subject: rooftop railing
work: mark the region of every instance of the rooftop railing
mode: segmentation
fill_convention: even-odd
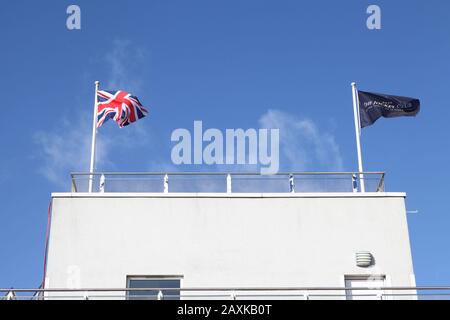
[[[283,172],[271,175],[261,175],[260,173],[238,172],[223,173],[218,172],[104,172],[95,173],[71,173],[72,192],[89,192],[89,181],[92,180],[93,186],[93,192],[141,192],[164,193],[291,193],[314,192],[360,192],[360,179],[364,179],[366,192],[385,192],[384,180],[385,172]]]
[[[77,300],[115,299],[120,300],[131,299],[148,300],[252,300],[258,299],[265,300],[275,299],[292,300],[354,300],[358,299],[373,300],[450,300],[450,286],[440,287],[392,287],[370,288],[359,287],[355,288],[343,287],[275,287],[269,288],[265,287],[249,288],[134,288],[118,288],[50,289],[0,289],[0,300],[60,300],[64,299]]]

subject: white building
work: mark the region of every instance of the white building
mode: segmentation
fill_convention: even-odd
[[[229,175],[227,188],[226,175],[200,176],[186,175],[188,179],[205,179],[181,183],[189,192],[176,192],[183,174],[169,175],[169,183],[163,184],[163,175],[150,175],[152,179],[144,180],[141,175],[106,175],[104,192],[80,192],[89,176],[83,175],[74,176],[73,193],[52,193],[53,204],[45,285],[45,289],[58,288],[106,289],[118,288],[179,288],[187,290],[113,291],[101,294],[128,296],[143,294],[161,298],[197,296],[242,298],[251,297],[331,298],[354,298],[358,295],[389,299],[394,292],[380,287],[415,287],[414,276],[405,207],[405,193],[383,191],[383,176],[376,176],[372,192],[352,192],[352,174],[294,174],[296,188],[283,174],[273,177]],[[368,290],[337,290],[341,288],[364,287]],[[256,180],[260,187],[238,188],[243,185],[248,186]],[[120,188],[132,190],[133,185],[136,192],[120,192]],[[208,188],[219,192],[203,192]],[[366,184],[370,190],[368,174]],[[208,183],[209,178],[216,182]]]

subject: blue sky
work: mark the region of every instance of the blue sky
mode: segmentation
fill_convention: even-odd
[[[0,15],[0,33],[3,45],[0,51],[0,84],[5,115],[0,131],[3,137],[0,171],[0,236],[0,287],[37,287],[41,282],[47,208],[51,192],[68,190],[70,171],[88,171],[90,131],[94,80],[101,80],[103,88],[130,90],[150,108],[150,117],[121,130],[113,122],[105,124],[99,136],[98,171],[163,171],[172,168],[170,133],[176,128],[192,128],[194,120],[203,120],[204,126],[223,129],[258,127],[267,117],[284,125],[280,130],[295,130],[296,142],[282,144],[281,169],[305,171],[332,170],[357,170],[350,83],[356,80],[361,90],[421,98],[422,110],[416,118],[381,119],[373,126],[364,129],[362,139],[365,171],[387,171],[386,190],[407,192],[407,210],[419,210],[419,214],[409,214],[408,219],[417,285],[441,285],[450,283],[448,246],[450,242],[449,165],[450,160],[448,123],[450,116],[448,93],[450,82],[450,3],[444,0],[416,1],[347,0],[343,1],[123,1],[75,1],[81,8],[81,30],[67,31],[66,24],[68,1],[16,1],[3,3]],[[382,29],[374,31],[366,29],[366,9],[369,4],[378,4],[382,11]],[[315,139],[297,128],[299,123],[307,123],[315,130]],[[328,150],[325,157],[317,154],[317,148]],[[189,166],[188,170],[207,170],[211,168]]]

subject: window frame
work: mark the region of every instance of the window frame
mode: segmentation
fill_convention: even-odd
[[[356,280],[362,280],[360,281],[372,279],[377,280],[382,280],[383,282],[383,287],[380,288],[383,292],[383,300],[391,299],[391,297],[390,296],[386,296],[386,294],[391,294],[391,290],[385,290],[384,288],[389,286],[390,282],[389,276],[385,274],[345,274],[342,278],[343,287],[347,288],[347,281]],[[345,299],[347,300],[351,300],[353,290],[349,289],[351,290],[345,290]]]
[[[131,287],[130,286],[131,281],[137,281],[142,280],[140,281],[150,280],[148,281],[155,280],[163,281],[166,280],[174,280],[179,281],[179,288],[175,288],[172,290],[176,290],[179,291],[180,296],[181,294],[181,290],[183,286],[184,275],[127,275],[126,278],[126,288],[129,289],[135,289]],[[129,300],[137,300],[140,298],[136,297],[130,297],[130,292],[134,291],[132,290],[127,290],[126,293],[126,299]],[[181,296],[177,298],[172,298],[170,299],[181,300]],[[148,300],[152,298],[143,298],[144,300]]]

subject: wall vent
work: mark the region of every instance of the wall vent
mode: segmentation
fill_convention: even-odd
[[[356,265],[359,267],[368,267],[372,265],[373,263],[373,257],[371,253],[367,251],[360,251],[356,253]]]

